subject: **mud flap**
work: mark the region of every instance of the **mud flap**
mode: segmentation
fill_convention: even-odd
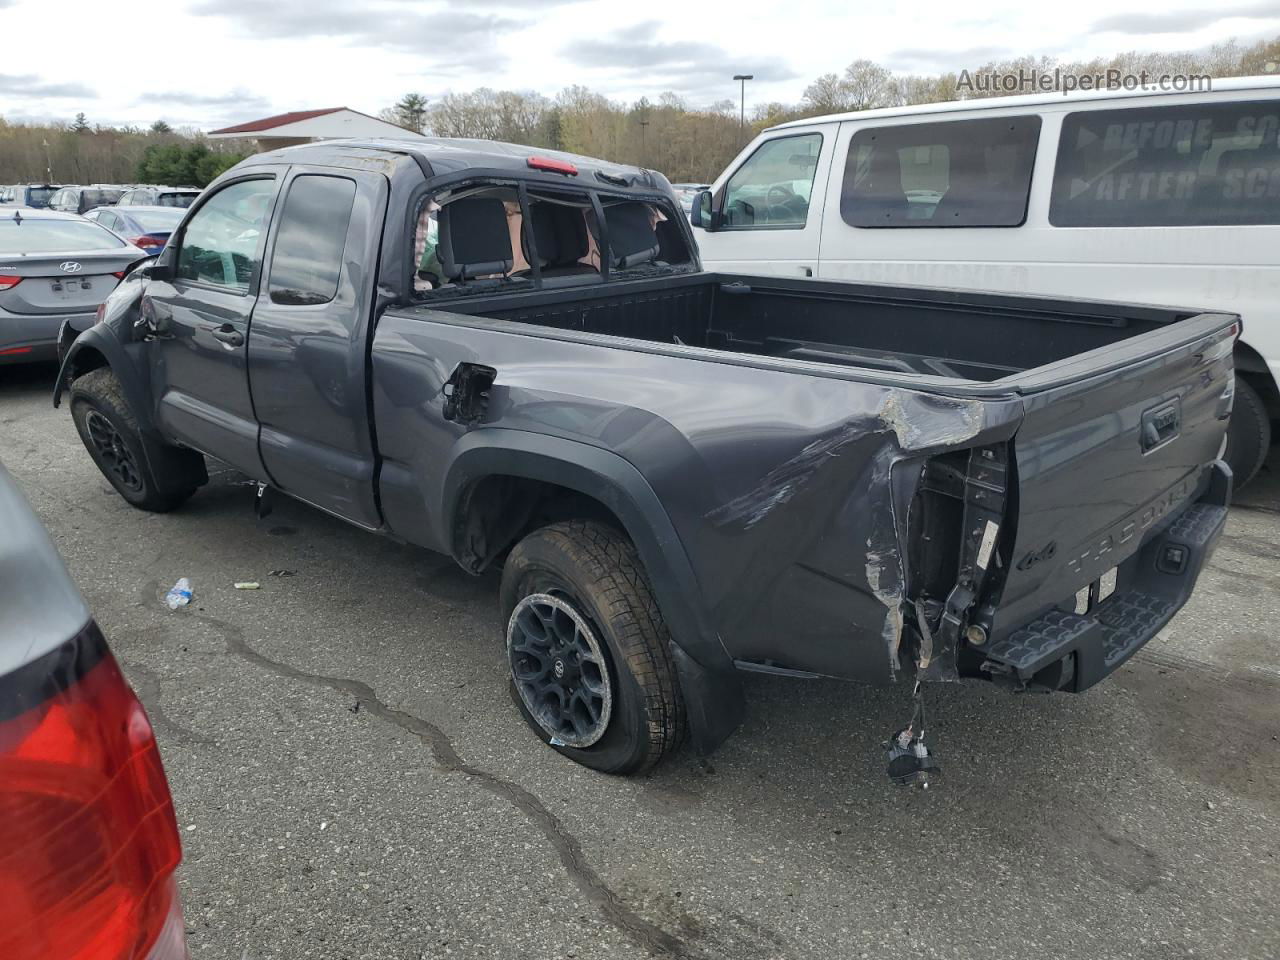
[[[744,715],[744,697],[740,677],[732,666],[723,671],[708,669],[694,660],[672,641],[669,646],[679,681],[688,720],[690,744],[700,756],[708,756],[738,728]]]

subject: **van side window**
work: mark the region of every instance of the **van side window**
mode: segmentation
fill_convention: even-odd
[[[349,179],[331,176],[301,175],[292,180],[283,208],[272,254],[268,293],[273,303],[291,305],[314,305],[330,302],[337,292],[350,219],[355,197],[355,182]]]
[[[821,134],[814,133],[773,139],[761,144],[726,183],[723,210],[723,229],[799,229],[805,226],[822,142]]]
[[[234,183],[220,190],[201,207],[183,229],[175,274],[176,279],[223,287],[240,294],[248,292],[260,262],[262,240],[275,186],[272,179],[255,179]]]
[[[840,206],[843,221],[854,227],[1014,227],[1024,223],[1041,123],[1040,116],[1030,115],[864,128],[852,135],[846,161]]]
[[[1280,224],[1280,102],[1266,101],[1226,104],[1192,104],[1167,107],[1075,112],[1064,117],[1051,196],[1050,224],[1060,227],[1105,227]]]

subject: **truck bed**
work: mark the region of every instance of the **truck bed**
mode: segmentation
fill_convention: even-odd
[[[700,274],[517,294],[471,297],[439,304],[449,312],[576,331],[766,357],[811,361],[864,370],[990,383],[1106,347],[1197,315],[1171,309],[932,289]]]

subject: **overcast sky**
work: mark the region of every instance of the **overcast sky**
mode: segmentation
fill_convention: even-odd
[[[69,119],[82,110],[92,122],[148,124],[157,119],[209,129],[289,110],[343,105],[374,114],[409,90],[432,96],[482,86],[534,90],[550,95],[575,82],[623,101],[674,89],[696,107],[738,95],[733,73],[753,73],[746,100],[797,102],[810,79],[864,57],[901,72],[939,72],[1026,53],[1076,59],[1128,50],[1195,49],[1236,36],[1243,42],[1280,34],[1280,1],[1208,3],[1172,0],[1169,7],[1123,0],[1087,0],[1042,6],[993,0],[964,9],[955,0],[857,6],[845,0],[754,3],[749,0],[629,3],[614,0],[472,0],[450,3],[415,0],[169,0],[148,6],[85,0],[0,0],[0,114],[10,119]]]

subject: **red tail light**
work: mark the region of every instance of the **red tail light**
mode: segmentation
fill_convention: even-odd
[[[9,289],[15,286],[21,281],[21,277],[10,275],[0,275],[0,290]]]
[[[555,159],[538,156],[529,156],[526,164],[532,169],[577,176],[579,171],[573,164]]]
[[[110,274],[118,280],[124,280],[124,270],[112,270]]]
[[[33,348],[28,346],[24,347],[10,348],[0,349],[0,356],[11,356],[25,354],[33,352]]]
[[[151,236],[144,235],[135,238],[131,238],[128,242],[140,248],[156,248],[164,246],[165,241]]]
[[[0,956],[10,960],[172,960],[187,956],[174,873],[182,855],[172,802],[151,726],[94,624],[71,642],[0,681],[0,857]]]

